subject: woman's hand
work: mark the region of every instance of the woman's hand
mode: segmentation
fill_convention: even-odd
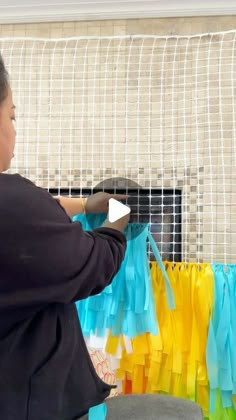
[[[85,209],[86,213],[107,213],[108,209],[109,199],[113,198],[114,199],[119,201],[120,200],[124,200],[129,197],[127,196],[129,195],[115,194],[111,194],[104,192],[98,192],[88,197],[85,204]]]

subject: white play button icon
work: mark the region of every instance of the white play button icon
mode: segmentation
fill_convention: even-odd
[[[108,218],[109,222],[113,223],[126,215],[130,213],[130,208],[118,201],[112,198],[110,200],[109,198],[109,203]]]
[[[150,207],[149,198],[145,192],[139,184],[127,178],[118,177],[114,177],[103,180],[93,188],[91,190],[90,194],[95,194],[102,191],[110,194],[112,198],[108,199],[108,207],[101,215],[92,213],[86,213],[86,229],[91,230],[102,226],[106,219],[111,223],[114,223],[121,218],[130,214],[129,222],[124,231],[128,241],[134,239],[141,234],[146,229],[149,219],[149,215],[151,212]],[[115,196],[114,194],[122,195],[126,195],[127,198],[122,199]],[[117,230],[121,229],[118,225]]]

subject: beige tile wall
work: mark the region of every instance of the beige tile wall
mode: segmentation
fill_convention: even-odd
[[[7,25],[0,25],[0,36],[35,36],[52,37],[85,36],[90,35],[95,36],[144,34],[161,35],[192,34],[225,31],[235,29],[236,23],[236,16],[212,16],[202,17],[165,18],[143,19],[117,20],[92,21],[84,22],[79,21],[77,22],[40,23]]]
[[[235,33],[231,34],[179,39],[164,37],[174,35],[208,33],[236,29],[236,16],[224,17],[209,17],[50,23],[0,26],[0,47],[10,70],[17,108],[18,151],[12,170],[18,170],[44,187],[93,186],[104,178],[114,176],[124,176],[148,187],[182,188],[183,193],[183,259],[216,262],[235,262],[236,190],[234,185],[235,173],[235,91],[234,72],[236,68],[234,42]],[[33,49],[30,42],[2,40],[6,37],[37,37],[58,38],[60,37],[117,36],[116,40],[72,41],[61,43],[36,42]],[[163,39],[120,40],[120,36],[136,34],[163,35]],[[79,77],[74,77],[79,68]]]

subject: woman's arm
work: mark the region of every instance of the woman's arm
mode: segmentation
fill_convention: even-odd
[[[68,215],[70,217],[80,213],[107,213],[109,208],[109,200],[112,198],[116,200],[124,200],[128,198],[128,194],[112,194],[104,192],[98,192],[87,197],[81,197],[77,198],[67,197],[61,196],[55,197],[60,204],[64,209]],[[115,228],[113,229],[123,230],[124,227],[120,228],[120,223],[115,223],[113,227],[110,222],[106,227]],[[121,226],[125,225],[125,220],[123,220]],[[126,218],[126,225],[128,222],[129,218]]]
[[[52,302],[63,303],[73,302],[101,292],[110,283],[120,267],[126,251],[126,237],[117,230],[107,227],[103,227],[89,231],[84,231],[80,222],[72,222],[66,213],[56,204],[56,200],[48,192],[19,176],[6,175],[3,180],[0,176],[0,188],[1,192],[0,209],[0,276],[1,282],[0,289],[0,310],[14,308],[20,311],[27,307],[37,310],[42,305]],[[93,206],[86,206],[89,212]],[[94,197],[91,201],[101,201]],[[102,208],[96,204],[96,208]]]
[[[70,197],[58,196],[54,198],[57,199],[68,215],[70,217],[80,213],[85,213],[85,207],[87,199],[88,198],[82,197]]]

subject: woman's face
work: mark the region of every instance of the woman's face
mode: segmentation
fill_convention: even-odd
[[[12,94],[10,87],[8,89],[8,94],[4,101],[0,105],[0,172],[6,171],[10,166],[11,160],[14,156],[13,151],[14,153],[15,141],[16,133],[14,125],[15,117],[15,107],[13,103]]]

